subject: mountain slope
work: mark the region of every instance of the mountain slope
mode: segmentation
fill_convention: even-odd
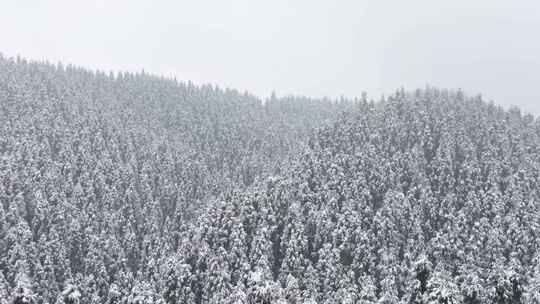
[[[264,103],[250,95],[211,86],[196,86],[145,74],[107,74],[74,67],[0,57],[0,293],[5,292],[16,298],[33,294],[38,303],[54,302],[63,290],[77,286],[84,301],[106,302],[112,282],[124,279],[129,281],[160,265],[158,261],[172,253],[188,224],[203,206],[229,189],[248,189],[259,179],[286,169],[298,150],[305,146],[312,129],[329,121],[351,106],[351,102],[336,103],[331,101],[305,98],[270,98]]]
[[[378,103],[363,100],[334,102],[300,97],[270,98],[264,102],[246,93],[206,86],[196,86],[140,73],[105,74],[75,67],[0,58],[0,303],[315,303],[537,303],[540,299],[540,121],[515,109],[505,110],[458,92],[426,88],[407,95],[402,91]]]
[[[540,257],[540,121],[515,109],[507,111],[484,102],[479,98],[467,98],[460,93],[429,89],[413,94],[400,93],[380,103],[360,103],[355,111],[320,131],[309,140],[309,147],[288,175],[268,180],[265,190],[232,193],[224,200],[208,208],[162,274],[168,284],[163,285],[165,300],[173,303],[178,300],[199,303],[305,303],[310,301],[324,303],[533,303],[539,299]]]

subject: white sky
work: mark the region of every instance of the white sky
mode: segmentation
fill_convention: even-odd
[[[482,93],[485,97],[503,105],[518,105],[526,111],[540,115],[540,1],[508,0],[397,1],[283,0],[190,0],[163,1],[115,0],[1,0],[0,5],[0,51],[5,55],[71,63],[95,69],[112,70],[146,71],[201,83],[210,83],[252,92],[264,98],[274,89],[278,95],[292,94],[314,96],[359,96],[363,90],[374,96],[394,91],[401,86],[410,89],[432,85],[451,88],[462,88],[470,94]]]

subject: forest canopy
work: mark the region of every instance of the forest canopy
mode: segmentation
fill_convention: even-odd
[[[73,66],[0,57],[0,304],[43,303],[379,303],[540,303],[540,120],[515,108],[504,109],[458,90],[427,88],[409,92],[401,90],[376,102],[367,98],[330,100],[295,96],[260,99],[250,94],[208,85],[198,86],[144,73],[104,73]]]

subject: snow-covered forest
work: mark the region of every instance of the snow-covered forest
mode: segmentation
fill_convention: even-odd
[[[515,108],[507,110],[459,91],[431,88],[413,91],[399,90],[391,96],[374,101],[364,96],[353,101],[273,96],[262,100],[250,94],[208,85],[199,86],[145,73],[105,73],[77,67],[0,57],[0,304],[70,304],[223,303],[227,304],[284,303],[388,303],[427,304],[540,303],[540,120]]]

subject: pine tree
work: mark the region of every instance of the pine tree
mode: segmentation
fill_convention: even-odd
[[[58,304],[80,304],[81,294],[78,287],[76,286],[71,284],[67,284],[67,285],[64,289],[61,294],[58,298],[56,302]]]
[[[32,289],[32,284],[28,275],[24,272],[19,272],[15,279],[15,286],[12,291],[11,302],[14,304],[35,304],[37,299],[37,298]]]
[[[442,304],[440,303],[449,304],[456,304],[463,303],[463,298],[461,294],[457,285],[453,281],[449,273],[443,270],[438,270],[436,269],[431,277],[427,283],[426,288],[426,292],[424,295],[424,303],[435,304]]]
[[[0,272],[0,304],[9,304],[10,287],[2,272]]]

